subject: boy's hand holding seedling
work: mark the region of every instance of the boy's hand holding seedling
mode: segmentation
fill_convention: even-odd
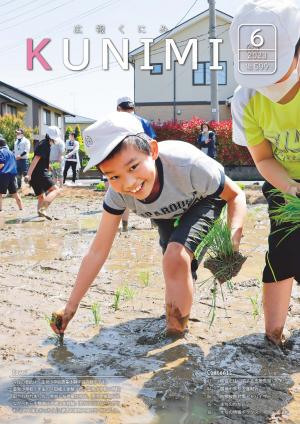
[[[54,332],[59,335],[64,334],[66,328],[70,320],[72,319],[76,312],[77,308],[71,308],[67,306],[66,307],[66,308],[57,311],[52,314],[50,325]]]

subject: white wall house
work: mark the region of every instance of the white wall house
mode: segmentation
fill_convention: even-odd
[[[210,47],[208,31],[209,27],[209,11],[206,10],[155,39],[150,49],[150,64],[155,66],[153,70],[141,70],[144,60],[144,45],[129,53],[131,63],[134,68],[134,95],[137,113],[151,120],[185,120],[196,116],[207,120],[211,120],[210,91]],[[223,41],[219,48],[219,64],[223,68],[218,73],[218,94],[220,109],[220,120],[230,119],[230,109],[228,105],[228,100],[232,95],[236,86],[233,73],[233,55],[231,49],[228,32],[232,17],[222,11],[216,10],[216,38],[221,38]],[[166,70],[166,49],[165,38],[172,38],[176,43],[180,52],[182,52],[190,39],[198,39],[197,71],[192,69],[192,56],[190,52],[184,65],[177,63],[174,53],[172,53],[171,70]]]

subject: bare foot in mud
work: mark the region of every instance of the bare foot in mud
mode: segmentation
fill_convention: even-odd
[[[174,305],[170,304],[166,304],[166,309],[167,331],[166,329],[167,336],[176,337],[182,337],[188,329],[188,325],[189,315],[183,316],[182,315],[178,307]]]
[[[171,339],[172,341],[180,339],[186,337],[184,336],[188,333],[188,329],[187,329],[183,332],[170,332],[166,329],[158,333],[153,336],[141,336],[137,341],[138,344],[145,345],[151,345],[159,343],[162,341]]]
[[[271,346],[276,347],[282,351],[292,350],[295,343],[294,341],[288,338],[288,340],[283,334],[279,337],[272,336],[265,334],[265,338],[267,341]]]
[[[46,210],[46,208],[40,208],[38,211],[38,215],[39,217],[43,217],[46,218],[46,219],[51,221],[52,219],[52,218],[48,213]]]

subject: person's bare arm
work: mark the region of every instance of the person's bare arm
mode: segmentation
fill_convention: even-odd
[[[287,172],[283,167],[274,157],[272,149],[271,144],[268,140],[264,140],[264,141],[257,145],[252,147],[247,147],[250,153],[260,174],[272,185],[281,191],[285,193],[289,193],[295,195],[300,192],[300,184],[296,182],[290,178]]]
[[[0,168],[1,170],[4,166],[4,164],[2,163],[0,163]]]
[[[228,220],[228,226],[231,230],[232,242],[233,242],[234,250],[238,251],[240,243],[244,221],[247,211],[246,198],[244,193],[238,185],[226,176],[225,179],[225,184],[223,192],[220,195],[221,198],[227,202],[227,206],[228,214],[227,218]]]
[[[56,327],[55,323],[51,324],[52,329],[57,333],[64,332],[69,322],[75,314],[81,300],[86,293],[100,271],[107,258],[119,226],[122,215],[114,215],[104,211],[99,226],[98,230],[90,246],[81,263],[79,271],[74,286],[67,303],[64,309],[55,313],[62,316],[62,326],[60,330]]]

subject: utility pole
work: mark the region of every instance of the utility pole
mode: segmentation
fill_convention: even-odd
[[[210,85],[211,93],[211,120],[219,122],[219,112],[218,93],[217,70],[210,70],[210,81],[211,87]],[[215,29],[216,25],[215,2],[215,0],[208,0],[209,6],[209,39],[212,39],[216,38],[216,33]],[[210,43],[210,64],[214,63],[213,62],[213,45],[214,44]]]

